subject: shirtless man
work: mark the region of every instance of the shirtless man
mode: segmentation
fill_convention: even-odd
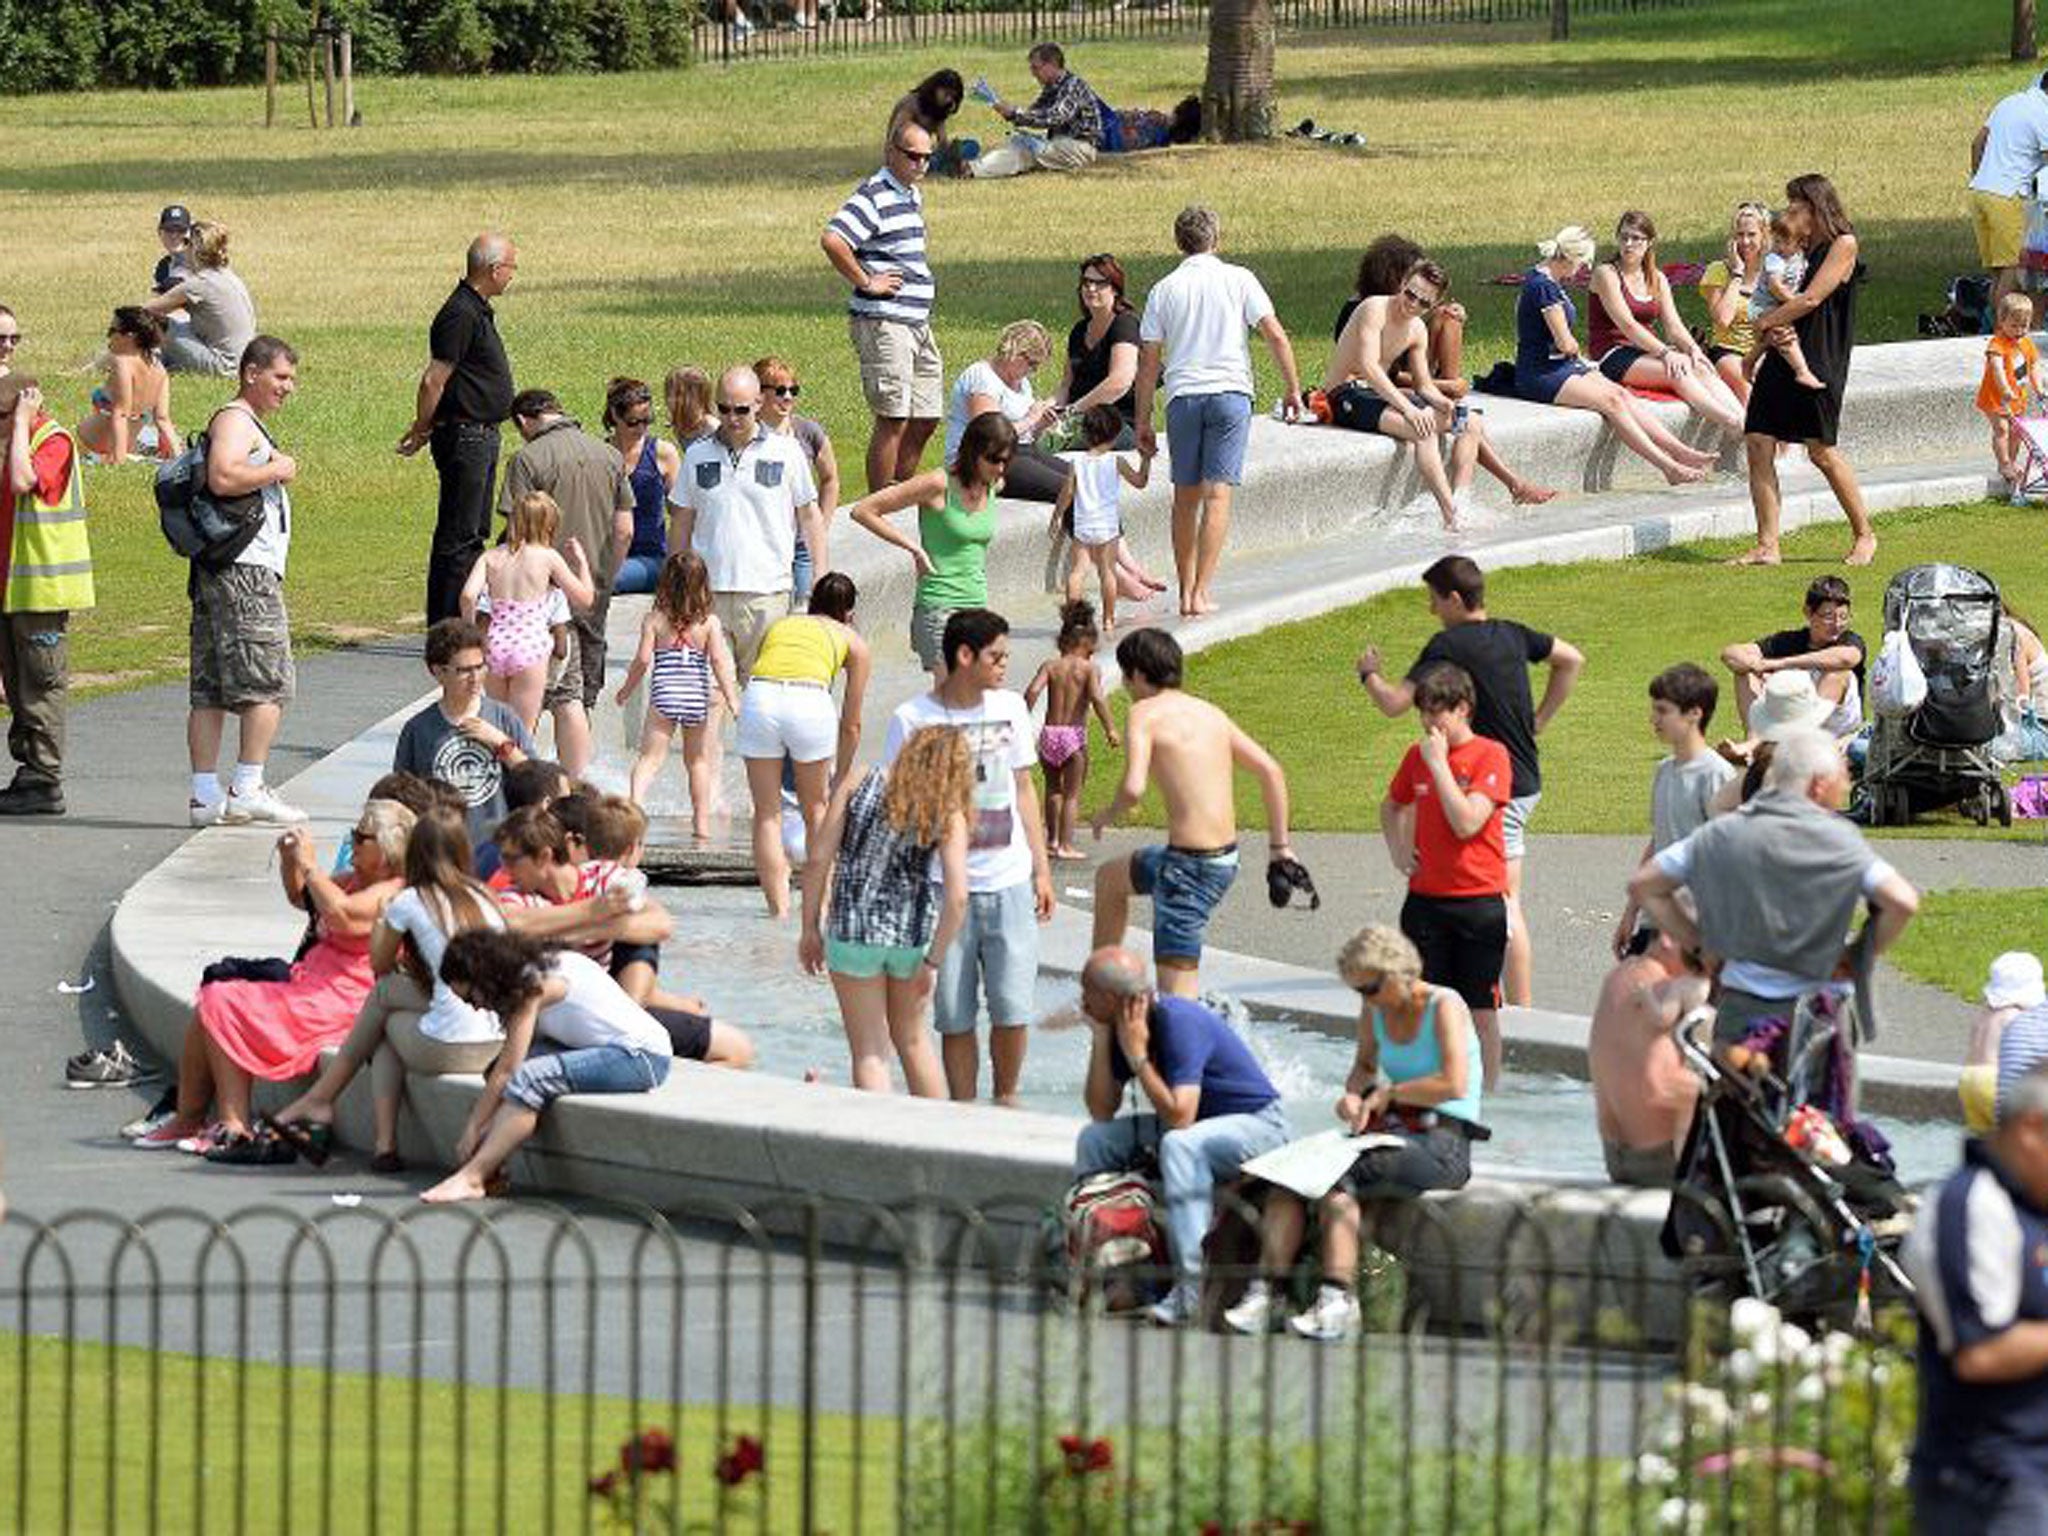
[[[1163,631],[1146,627],[1123,637],[1115,654],[1133,702],[1127,719],[1126,772],[1111,803],[1090,820],[1096,838],[1138,802],[1154,778],[1167,805],[1168,841],[1098,867],[1095,884],[1094,947],[1099,950],[1122,942],[1133,892],[1154,900],[1153,949],[1159,991],[1186,997],[1196,996],[1200,954],[1207,922],[1236,877],[1239,864],[1231,771],[1239,765],[1258,778],[1269,821],[1271,859],[1291,861],[1286,780],[1279,763],[1217,707],[1181,691],[1183,662],[1180,645]]]
[[[1426,319],[1449,285],[1439,265],[1424,258],[1411,266],[1395,294],[1361,299],[1341,331],[1324,383],[1333,425],[1364,432],[1376,431],[1410,447],[1423,483],[1437,502],[1445,529],[1456,529],[1458,511],[1467,503],[1484,431],[1476,418],[1468,416],[1463,427],[1455,427],[1456,406],[1430,376]],[[1448,475],[1437,450],[1438,438],[1451,436],[1451,461]],[[1417,389],[1403,392],[1392,379],[1397,368],[1419,383]]]
[[[1699,1082],[1682,1061],[1671,1032],[1683,1014],[1707,1000],[1708,980],[1668,935],[1659,934],[1644,953],[1621,960],[1604,980],[1593,1012],[1588,1043],[1589,1064],[1607,1173],[1618,1184],[1653,1187],[1669,1186],[1692,1120]]]

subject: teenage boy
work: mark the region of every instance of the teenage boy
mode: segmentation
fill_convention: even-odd
[[[1423,732],[1421,741],[1406,753],[1380,806],[1383,836],[1397,868],[1409,878],[1399,927],[1421,953],[1424,980],[1455,990],[1468,1006],[1481,1043],[1484,1088],[1496,1087],[1502,1063],[1498,984],[1507,940],[1507,866],[1503,825],[1513,779],[1508,752],[1501,743],[1473,732],[1474,682],[1462,668],[1442,662],[1423,669],[1411,685]]]
[[[504,770],[530,756],[534,746],[516,710],[484,695],[484,636],[477,624],[460,618],[448,618],[431,625],[425,640],[425,665],[441,689],[441,697],[410,718],[401,730],[392,767],[447,783],[463,795],[472,847],[483,844],[509,812],[504,793]]]
[[[1400,682],[1383,675],[1378,647],[1368,645],[1356,663],[1359,678],[1383,715],[1399,716],[1415,701],[1415,683],[1422,669],[1439,662],[1458,666],[1472,679],[1476,689],[1473,730],[1505,746],[1512,765],[1512,786],[1504,817],[1509,926],[1503,983],[1507,1003],[1526,1007],[1532,1000],[1533,946],[1521,899],[1527,824],[1542,796],[1537,738],[1563,706],[1585,664],[1583,654],[1562,638],[1490,616],[1485,605],[1485,578],[1478,564],[1465,556],[1443,556],[1422,573],[1430,611],[1441,626]],[[1527,668],[1540,663],[1548,668],[1541,702],[1533,702]]]
[[[17,765],[12,781],[0,793],[0,815],[61,815],[65,810],[61,784],[69,676],[67,634],[70,613],[95,607],[95,593],[77,446],[70,434],[46,412],[36,378],[23,374],[0,377],[0,552],[5,552],[4,592],[0,592],[0,676],[11,712],[6,744]]]
[[[959,729],[966,739],[975,772],[968,858],[969,912],[959,938],[948,948],[935,980],[934,1016],[949,1093],[954,1100],[973,1101],[979,1079],[979,1050],[975,1030],[983,991],[989,1008],[993,1098],[997,1104],[1015,1104],[1034,1004],[1041,924],[1050,920],[1055,900],[1032,772],[1036,761],[1035,736],[1023,696],[1004,687],[1010,653],[1008,622],[984,607],[951,613],[941,636],[948,672],[932,691],[900,704],[891,718],[882,759],[890,765],[916,730],[934,725]],[[940,881],[941,868],[935,853],[929,878]]]
[[[1655,676],[1648,684],[1651,730],[1671,751],[1654,770],[1651,792],[1652,832],[1637,865],[1706,824],[1716,794],[1736,773],[1734,766],[1709,747],[1704,734],[1714,715],[1719,689],[1712,676],[1693,663],[1680,663]],[[1635,901],[1626,901],[1612,939],[1616,959],[1644,952],[1656,934],[1642,919]]]
[[[1855,736],[1862,727],[1862,688],[1868,648],[1864,639],[1849,627],[1852,612],[1850,584],[1840,576],[1828,575],[1814,579],[1804,598],[1804,626],[1772,633],[1755,642],[1730,644],[1720,657],[1734,675],[1734,697],[1746,733],[1751,713],[1771,673],[1802,670],[1810,675],[1819,694],[1834,707],[1820,727],[1837,740]]]

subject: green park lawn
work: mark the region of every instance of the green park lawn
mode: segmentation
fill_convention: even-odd
[[[354,131],[262,130],[257,90],[65,95],[0,102],[0,217],[22,232],[1,293],[28,333],[19,365],[44,376],[59,414],[77,419],[110,308],[140,295],[153,256],[156,208],[175,199],[226,221],[264,324],[302,348],[302,392],[276,425],[300,464],[290,599],[299,641],[315,645],[416,624],[434,487],[430,466],[389,452],[408,417],[427,324],[475,230],[498,224],[520,240],[521,280],[500,309],[521,384],[550,386],[591,419],[607,376],[785,354],[804,375],[804,404],[853,447],[863,428],[836,284],[816,250],[815,232],[848,188],[875,164],[885,109],[906,84],[942,62],[1018,86],[1021,49],[953,49],[607,78],[367,80],[359,92],[367,125]],[[1532,240],[1570,220],[1605,228],[1626,205],[1653,211],[1672,257],[1713,255],[1732,205],[1817,165],[1835,175],[1862,227],[1873,276],[1861,317],[1868,338],[1903,336],[1972,257],[1960,189],[1965,145],[1987,106],[2022,77],[2002,56],[2009,10],[1996,0],[1874,8],[1862,0],[1714,0],[1670,12],[1580,20],[1568,45],[1549,45],[1535,27],[1377,30],[1284,37],[1280,54],[1281,114],[1364,132],[1363,151],[1296,144],[1193,148],[1106,164],[1082,176],[935,187],[930,201],[942,347],[955,365],[979,354],[1000,324],[1027,314],[1064,326],[1076,260],[1104,248],[1123,253],[1140,289],[1171,266],[1171,214],[1198,198],[1223,210],[1228,250],[1263,273],[1313,372],[1360,247],[1382,228],[1407,230],[1444,256],[1472,313],[1475,366],[1504,354],[1513,292],[1479,280],[1524,265]],[[88,688],[174,676],[185,662],[183,572],[158,537],[143,468],[89,474],[101,607],[77,626],[74,665]],[[1201,78],[1200,39],[1089,44],[1074,62],[1113,102],[1170,104]],[[174,403],[189,427],[221,396],[217,385],[181,381]],[[965,129],[986,134],[993,121],[970,106]]]

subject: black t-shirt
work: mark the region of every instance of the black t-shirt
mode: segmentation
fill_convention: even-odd
[[[1340,340],[1345,327],[1352,315],[1363,300],[1355,295],[1344,300],[1338,311],[1332,334],[1333,341]]]
[[[1527,667],[1550,659],[1555,637],[1509,620],[1486,619],[1449,626],[1430,639],[1407,675],[1411,683],[1422,669],[1433,663],[1448,662],[1463,668],[1473,679],[1477,696],[1471,724],[1475,733],[1500,742],[1509,752],[1512,768],[1512,794],[1517,798],[1541,791],[1532,694]]]
[[[508,418],[514,393],[513,377],[490,304],[466,282],[459,282],[432,322],[429,341],[430,357],[453,367],[435,414],[436,422],[463,421],[496,424]]]
[[[1756,642],[1762,655],[1767,660],[1779,660],[1841,645],[1853,646],[1858,653],[1859,660],[1853,669],[1860,693],[1863,688],[1868,648],[1863,638],[1855,632],[1845,630],[1839,639],[1824,646],[1814,642],[1808,629],[1803,627],[1776,632]]]
[[[1087,319],[1077,322],[1069,334],[1067,349],[1072,369],[1070,400],[1080,399],[1100,385],[1108,376],[1113,348],[1120,344],[1139,345],[1139,321],[1136,313],[1126,310],[1116,313],[1100,343],[1091,349],[1086,343]],[[1134,421],[1135,385],[1114,403],[1127,422]]]

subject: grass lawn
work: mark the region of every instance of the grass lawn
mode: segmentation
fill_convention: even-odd
[[[1018,85],[1020,48],[952,50],[597,79],[370,80],[360,90],[366,126],[356,131],[262,130],[256,89],[58,96],[0,102],[0,218],[30,230],[0,292],[29,335],[19,365],[44,376],[59,414],[75,421],[93,381],[84,371],[114,305],[138,297],[155,254],[154,212],[175,199],[228,222],[263,324],[301,346],[303,392],[276,425],[300,464],[290,602],[302,643],[416,623],[434,484],[430,466],[389,452],[408,417],[427,324],[475,230],[502,224],[521,242],[521,281],[502,306],[503,329],[522,384],[551,386],[591,419],[607,376],[786,354],[804,375],[804,404],[840,437],[842,462],[857,462],[864,430],[836,284],[815,247],[816,230],[849,187],[875,164],[887,104],[941,62]],[[1004,185],[944,184],[931,197],[940,343],[957,369],[1021,314],[1067,324],[1076,260],[1103,248],[1123,253],[1140,290],[1171,266],[1171,214],[1197,197],[1223,210],[1229,251],[1262,272],[1314,372],[1360,247],[1383,227],[1408,230],[1445,257],[1472,312],[1476,366],[1504,352],[1513,292],[1478,280],[1525,264],[1532,240],[1569,220],[1606,228],[1625,205],[1657,215],[1669,256],[1710,257],[1737,198],[1773,195],[1786,175],[1819,165],[1836,177],[1863,229],[1873,280],[1860,312],[1867,337],[1899,337],[1973,255],[1963,217],[1962,150],[1988,105],[2023,78],[2003,57],[2010,12],[1999,0],[1873,8],[1859,0],[1723,0],[1677,11],[1580,21],[1568,45],[1550,46],[1533,26],[1288,36],[1280,52],[1282,114],[1365,132],[1362,152],[1299,144],[1195,148]],[[175,675],[185,664],[183,571],[156,534],[144,469],[88,476],[102,607],[76,627],[74,665],[87,687]],[[1203,44],[1191,39],[1089,45],[1075,63],[1112,102],[1170,104],[1202,77]],[[193,426],[222,393],[209,383],[180,383],[176,411]],[[1798,123],[1792,134],[1744,131],[1758,112]],[[992,120],[970,107],[963,127],[986,136]]]
[[[1544,799],[1536,826],[1543,833],[1630,833],[1648,836],[1648,784],[1662,749],[1648,729],[1647,679],[1669,664],[1693,659],[1727,680],[1716,659],[1722,645],[1799,623],[1805,587],[1816,574],[1837,570],[1844,537],[1839,523],[1825,523],[1789,536],[1784,567],[1774,571],[1731,570],[1720,563],[1747,541],[1690,544],[1626,561],[1506,569],[1488,579],[1488,610],[1568,638],[1589,658],[1579,686],[1543,738]],[[1190,656],[1187,686],[1228,710],[1288,767],[1294,824],[1305,830],[1374,831],[1385,783],[1417,732],[1412,718],[1382,718],[1355,679],[1354,660],[1368,639],[1380,645],[1388,668],[1403,671],[1435,629],[1419,586]],[[1987,504],[1893,513],[1881,518],[1879,560],[1868,572],[1851,573],[1858,630],[1875,645],[1885,582],[1904,566],[1940,558],[1979,566],[1995,574],[2017,609],[2048,611],[2048,561],[2037,510]],[[2040,840],[2039,824],[1982,829],[1945,813],[1879,835],[1965,835]],[[1249,825],[1264,825],[1256,785],[1239,776],[1239,812]],[[1739,730],[1726,692],[1709,738]],[[1121,760],[1106,750],[1094,773],[1098,786],[1112,784]]]
[[[1929,892],[1924,895],[1920,912],[1887,957],[1899,968],[1921,980],[1972,1000],[1979,999],[1992,959],[2008,950],[2048,953],[2048,911],[2039,890],[1985,890],[1961,889]]]

